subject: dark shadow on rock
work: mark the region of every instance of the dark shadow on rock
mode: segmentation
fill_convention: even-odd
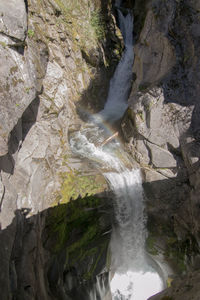
[[[72,200],[67,204],[61,204],[55,207],[49,208],[33,216],[29,216],[30,210],[25,208],[15,211],[15,216],[11,224],[6,228],[0,231],[0,260],[1,268],[0,281],[1,299],[8,299],[19,300],[26,299],[51,299],[86,300],[90,299],[90,293],[94,290],[94,299],[100,299],[99,291],[94,288],[96,284],[96,276],[99,275],[99,280],[100,284],[108,289],[108,277],[107,254],[111,231],[112,215],[112,202],[105,193]]]
[[[8,152],[5,156],[0,156],[0,172],[1,170],[9,174],[13,174],[15,165],[15,161],[13,157],[13,156],[20,148],[28,132],[35,123],[36,121],[39,106],[40,100],[39,102],[39,97],[36,97],[30,104],[26,109],[11,132],[10,135],[8,143]]]
[[[146,244],[148,252],[153,255],[156,255],[162,253],[166,261],[173,270],[175,275],[180,275],[187,271],[194,269],[195,267],[194,261],[200,252],[199,243],[199,219],[200,207],[191,196],[191,190],[187,184],[178,182],[177,180],[167,179],[166,180],[162,180],[145,183],[144,187],[146,198],[146,210],[148,218],[147,221],[147,229],[149,233],[149,237]]]
[[[200,95],[199,83],[200,77],[200,64],[199,53],[200,49],[199,36],[196,25],[198,22],[198,15],[192,6],[186,1],[182,1],[176,4],[176,11],[173,22],[170,26],[168,33],[168,38],[171,44],[173,45],[176,57],[176,65],[172,69],[170,73],[163,83],[164,94],[166,103],[175,103],[185,107],[194,106],[191,123],[191,128],[194,137],[198,142],[200,139],[200,103],[199,99]]]

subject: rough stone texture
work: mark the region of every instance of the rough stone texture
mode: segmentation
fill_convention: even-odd
[[[141,20],[143,25],[135,47],[135,53],[136,57],[133,70],[136,75],[129,101],[129,109],[122,123],[122,128],[127,144],[127,149],[141,165],[144,175],[144,187],[147,198],[147,206],[149,237],[147,241],[147,248],[153,255],[162,254],[175,272],[186,276],[179,279],[175,276],[171,287],[159,295],[151,298],[156,300],[160,299],[200,299],[200,293],[198,287],[199,271],[193,272],[195,268],[199,270],[198,260],[200,248],[199,205],[200,185],[199,181],[200,163],[199,131],[200,125],[200,109],[199,68],[200,62],[198,54],[200,48],[199,37],[199,1],[149,1],[145,8],[146,15],[145,20]],[[136,1],[137,10],[140,2]]]
[[[199,285],[200,275],[199,271],[194,271],[196,272],[191,272],[186,276],[177,280],[175,283],[173,281],[171,287],[165,291],[161,293],[156,296],[149,298],[149,300],[162,300],[166,299],[173,300],[173,299],[180,300],[184,299],[185,300],[189,300],[193,299],[194,300],[198,300],[199,298],[200,293],[200,289]]]
[[[27,17],[25,5],[25,1],[21,0],[10,0],[9,2],[5,0],[1,0],[0,7],[0,32],[6,35],[19,40],[24,41],[26,32],[27,30]]]
[[[87,178],[88,174],[94,178],[97,174],[88,164],[83,163],[71,153],[68,140],[68,131],[75,131],[80,129],[82,121],[77,114],[76,103],[84,104],[84,110],[94,110],[103,105],[110,77],[113,71],[113,66],[107,67],[112,60],[114,66],[119,58],[119,51],[113,51],[121,48],[119,37],[115,37],[116,23],[111,14],[111,3],[98,1],[82,1],[80,6],[78,2],[64,1],[66,6],[62,6],[62,1],[53,0],[35,1],[26,1],[28,13],[27,17],[24,1],[1,1],[0,6],[1,19],[0,26],[0,54],[4,62],[0,70],[0,224],[1,228],[0,237],[1,270],[0,285],[2,299],[76,299],[65,292],[73,288],[72,295],[79,283],[80,289],[76,300],[88,298],[88,294],[95,282],[95,276],[101,272],[100,280],[102,284],[108,283],[108,273],[104,268],[106,263],[108,244],[110,237],[110,224],[111,218],[107,218],[107,212],[99,215],[102,228],[95,236],[104,236],[95,250],[95,237],[92,241],[91,248],[84,249],[91,253],[76,266],[71,263],[71,269],[65,271],[62,252],[57,254],[57,261],[51,270],[49,264],[55,257],[55,253],[50,253],[51,247],[46,251],[42,244],[46,242],[45,217],[42,213],[35,216],[39,211],[43,211],[53,204],[56,205],[62,197],[62,184],[72,173],[74,177],[81,171]],[[94,10],[96,14],[100,8],[104,13],[106,26],[100,43],[96,36],[95,29],[87,19],[92,16]],[[83,229],[87,228],[82,225],[78,230],[77,227],[69,239],[71,244],[82,237]],[[89,281],[80,283],[80,271],[84,272],[91,271],[93,278]],[[61,280],[65,280],[65,287],[54,281],[54,276],[58,275],[57,270],[63,270],[59,275]],[[104,191],[106,187],[105,182],[101,185],[100,190]],[[57,235],[53,234],[51,245],[55,242]],[[53,276],[51,283],[47,282],[47,276]],[[101,260],[96,250],[101,248]],[[94,269],[93,275],[90,267]],[[98,173],[98,178],[103,177]],[[75,222],[81,221],[77,218]],[[93,211],[93,206],[89,210]],[[91,225],[96,224],[96,220]],[[56,220],[55,224],[60,222]],[[108,234],[104,235],[107,230]]]
[[[133,70],[137,77],[137,78],[134,84],[134,89],[139,87],[141,89],[150,84],[157,82],[167,74],[175,63],[175,58],[173,48],[168,39],[164,34],[167,29],[163,28],[163,32],[156,20],[155,14],[150,10],[147,14],[142,32],[141,33],[139,41],[134,48],[135,60]],[[170,18],[165,18],[168,19],[163,22],[167,28],[168,24],[166,23],[170,22]]]
[[[13,40],[11,36],[0,35],[1,41],[0,45],[1,55],[5,60],[0,72],[0,80],[2,81],[0,94],[1,98],[0,135],[0,165],[5,191],[3,199],[0,220],[2,227],[6,226],[12,221],[14,209],[25,207],[30,208],[32,214],[47,207],[54,202],[63,180],[60,175],[69,172],[86,170],[90,173],[92,172],[78,160],[74,169],[68,142],[68,130],[80,129],[81,121],[77,114],[75,105],[77,101],[85,103],[86,110],[89,102],[93,103],[106,94],[107,79],[110,75],[103,63],[107,58],[116,60],[117,56],[109,50],[108,54],[104,53],[103,46],[99,47],[94,31],[90,24],[82,25],[87,21],[88,11],[82,9],[69,1],[65,3],[66,7],[61,5],[59,1],[32,1],[28,2],[28,30],[24,29],[26,40],[19,43]],[[103,92],[97,96],[98,90],[90,86],[92,79],[95,85],[105,85]],[[100,1],[97,1],[90,6],[90,12],[100,8]],[[95,60],[91,63],[87,58],[89,52],[95,54]],[[68,7],[72,11],[77,8],[76,15],[71,14],[66,18]],[[105,14],[111,14],[107,8],[107,4],[101,4]],[[114,18],[109,18],[108,24],[115,29]],[[80,30],[89,30],[81,32],[82,36],[76,38],[76,31]],[[5,11],[4,20],[10,19],[9,14]],[[19,21],[14,29],[22,29]],[[23,22],[23,13],[17,17]],[[91,33],[88,39],[83,35]],[[106,43],[106,39],[102,39],[102,43]],[[87,6],[87,1],[81,4]],[[74,22],[72,27],[70,21]],[[94,96],[96,100],[92,101]]]
[[[171,153],[160,147],[154,144],[147,142],[147,146],[150,150],[150,154],[151,160],[153,167],[160,168],[175,168],[176,166],[176,161]]]
[[[0,72],[0,83],[1,87],[0,92],[0,107],[1,111],[0,122],[0,134],[2,142],[0,146],[0,155],[4,155],[8,152],[8,148],[6,146],[8,142],[10,132],[15,126],[25,110],[31,102],[36,96],[36,82],[35,67],[31,61],[30,53],[28,49],[24,49],[24,45],[16,46],[16,44],[11,42],[12,46],[8,46],[10,39],[6,37],[0,35],[0,39],[5,45],[0,43],[0,55],[4,58],[4,62],[1,67]],[[25,53],[22,55],[21,51]]]

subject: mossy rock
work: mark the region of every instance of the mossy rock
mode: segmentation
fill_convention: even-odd
[[[62,173],[61,175],[62,183],[60,191],[58,193],[57,198],[54,204],[57,205],[58,201],[60,203],[67,203],[71,200],[76,199],[79,197],[83,197],[92,195],[97,194],[103,192],[107,188],[107,184],[103,176],[99,174],[93,175],[83,175],[79,172],[75,171],[68,171],[70,172]]]
[[[74,267],[79,270],[80,275],[83,279],[88,280],[100,271],[101,265],[106,265],[107,261],[107,254],[110,237],[110,235],[106,233],[109,232],[111,228],[111,218],[106,215],[101,209],[103,205],[105,211],[108,212],[106,199],[101,199],[95,196],[89,196],[84,198],[75,200],[67,204],[64,204],[51,208],[46,220],[45,232],[46,238],[44,245],[54,256],[65,255],[64,264],[64,268],[69,268]]]

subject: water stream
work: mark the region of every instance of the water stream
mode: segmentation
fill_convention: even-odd
[[[163,281],[161,277],[161,271],[157,265],[145,252],[145,241],[147,236],[146,227],[146,217],[144,213],[145,203],[143,195],[142,182],[139,169],[133,169],[129,161],[129,167],[123,162],[128,159],[126,155],[123,151],[119,142],[115,140],[102,147],[97,145],[101,144],[104,138],[104,130],[103,126],[99,127],[97,124],[107,121],[111,123],[121,118],[127,108],[127,100],[131,86],[132,68],[134,60],[132,31],[133,33],[133,15],[128,11],[124,16],[118,7],[118,13],[120,28],[124,39],[125,49],[122,57],[117,67],[114,75],[110,83],[109,94],[104,109],[91,117],[94,123],[82,130],[73,134],[70,141],[72,151],[82,157],[87,158],[99,169],[101,170],[107,181],[115,196],[114,208],[115,214],[115,221],[110,246],[112,258],[110,277],[110,286],[112,294],[112,300],[144,300],[163,289]],[[115,3],[119,7],[121,3],[120,0]],[[92,296],[91,300],[95,300],[97,296]],[[126,156],[126,159],[121,158]],[[102,296],[101,300],[105,299]]]

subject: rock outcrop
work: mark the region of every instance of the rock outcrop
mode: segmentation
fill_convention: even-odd
[[[199,59],[198,54],[200,46],[199,39],[199,6],[198,1],[161,1],[144,1],[143,17],[137,19],[138,23],[143,24],[135,46],[135,60],[134,67],[135,79],[129,101],[129,108],[122,123],[122,127],[128,150],[135,158],[142,167],[144,174],[144,187],[147,198],[147,206],[149,237],[147,241],[147,248],[150,253],[156,255],[158,260],[163,256],[175,272],[182,275],[194,269],[199,258],[200,233],[198,217],[199,213],[199,194],[200,190],[199,181],[200,162],[199,127],[200,118],[199,109]],[[193,299],[198,299],[199,295],[195,287],[195,282],[199,275],[197,270],[181,281],[175,280],[171,288],[159,296],[152,297],[151,299]],[[190,293],[184,290],[187,281],[190,286]],[[135,4],[137,11],[141,4],[137,0]]]
[[[0,46],[1,55],[4,60],[1,70],[0,78],[1,82],[0,101],[1,108],[0,125],[1,154],[0,158],[1,180],[1,213],[0,220],[2,228],[6,227],[12,220],[15,209],[30,208],[32,214],[44,209],[61,197],[62,183],[71,175],[75,176],[80,173],[86,176],[95,174],[77,158],[72,157],[68,141],[68,132],[80,128],[81,120],[77,115],[75,103],[79,102],[80,110],[97,109],[101,99],[105,98],[108,83],[113,67],[109,68],[109,61],[117,62],[120,48],[120,40],[115,36],[116,26],[114,18],[111,18],[111,3],[106,3],[85,1],[81,4],[58,1],[35,1],[25,2],[20,0],[17,10],[13,9],[17,1],[10,1],[9,5],[2,1],[0,7],[2,12],[0,34],[1,41]],[[98,189],[92,192],[99,192],[105,189],[105,181],[100,189],[101,179]],[[100,94],[98,86],[103,89]],[[99,181],[99,173],[96,181]],[[85,180],[90,182],[90,178]]]

